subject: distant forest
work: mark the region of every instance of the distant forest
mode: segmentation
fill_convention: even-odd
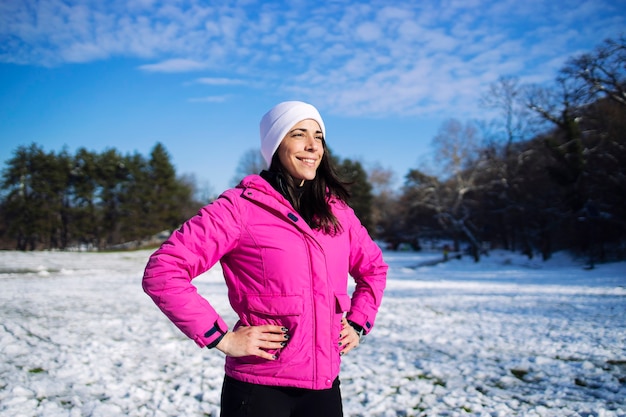
[[[401,189],[392,188],[392,172],[377,165],[366,170],[362,162],[334,157],[343,176],[352,183],[352,207],[373,236],[393,249],[409,246],[418,250],[430,241],[449,240],[452,251],[465,251],[477,261],[492,248],[502,248],[548,259],[555,251],[568,250],[588,258],[592,263],[626,258],[626,38],[607,39],[590,52],[570,58],[551,85],[526,85],[514,77],[502,76],[479,99],[490,120],[447,120],[433,139],[433,158],[437,168],[419,167],[407,172]],[[35,143],[18,147],[3,168],[0,189],[0,248],[24,250],[84,248],[97,250],[141,247],[155,243],[210,201],[200,199],[193,178],[178,177],[165,147],[158,142],[147,157],[138,154],[122,155],[113,148],[101,153],[80,149],[75,153],[47,152]],[[241,159],[238,174],[258,172],[256,160],[248,155]]]

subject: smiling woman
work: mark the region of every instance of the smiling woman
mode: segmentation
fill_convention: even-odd
[[[361,336],[371,331],[380,305],[386,281],[387,266],[381,252],[346,202],[348,193],[345,185],[339,180],[326,149],[324,123],[317,109],[308,103],[289,101],[278,104],[265,114],[260,123],[261,150],[268,169],[245,178],[236,188],[228,190],[180,228],[151,256],[144,273],[143,288],[174,324],[201,347],[216,348],[226,355],[226,370],[221,399],[221,416],[338,417],[343,416],[339,377],[340,359],[359,345]],[[219,260],[229,291],[229,301],[239,319],[231,331],[222,317],[196,290],[191,281],[214,266]],[[348,295],[348,276],[353,277],[356,285],[352,296]]]

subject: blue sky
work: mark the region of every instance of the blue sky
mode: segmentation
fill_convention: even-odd
[[[259,146],[258,122],[266,110],[282,100],[304,100],[318,107],[326,123],[328,144],[338,157],[360,159],[367,167],[375,164],[394,171],[399,184],[410,168],[419,168],[432,153],[431,142],[445,119],[485,119],[489,114],[478,106],[479,97],[501,76],[516,76],[524,83],[550,83],[568,58],[591,50],[608,37],[616,37],[626,29],[626,0],[551,0],[341,1],[237,1],[73,0],[0,0],[0,161],[6,162],[18,146],[38,143],[47,151],[61,151],[65,145],[71,153],[81,146],[97,152],[114,147],[124,154],[138,152],[146,156],[158,141],[166,146],[179,174],[194,174],[199,185],[218,193],[229,186],[243,153]]]

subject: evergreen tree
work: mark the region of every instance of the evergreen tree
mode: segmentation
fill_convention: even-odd
[[[176,177],[175,169],[170,160],[170,156],[162,144],[157,143],[150,154],[150,159],[148,163],[148,185],[151,189],[151,195],[152,203],[155,207],[154,226],[170,229],[174,228],[180,225],[181,221],[180,214],[182,209],[191,199],[191,191],[179,183]]]
[[[148,161],[141,155],[137,153],[125,156],[125,164],[129,178],[124,182],[120,191],[120,211],[123,217],[120,219],[122,232],[120,238],[120,242],[128,242],[149,237],[156,232],[154,225],[156,222],[158,207],[155,205],[153,185],[150,180],[149,167]]]
[[[102,225],[101,211],[99,208],[101,188],[98,178],[98,170],[97,165],[98,159],[98,155],[81,147],[74,157],[73,167],[70,178],[71,185],[72,207],[72,217],[73,221],[71,229],[71,235],[75,238],[78,243],[98,248],[101,244],[102,234],[101,223]]]
[[[9,237],[15,240],[17,249],[22,250],[32,250],[36,248],[38,237],[38,230],[35,221],[36,217],[37,203],[31,177],[32,170],[31,161],[33,156],[44,151],[38,146],[33,143],[30,147],[20,146],[14,152],[14,156],[8,161],[8,165],[3,171],[2,189],[6,192],[3,201],[3,212],[6,231]]]
[[[351,195],[349,203],[362,223],[370,232],[373,230],[372,213],[372,200],[373,202],[372,185],[368,182],[367,174],[359,161],[353,161],[349,159],[344,159],[339,165],[339,172],[343,179],[350,183],[349,190]]]
[[[114,149],[109,149],[98,156],[96,164],[97,169],[96,176],[100,192],[101,225],[103,233],[103,240],[102,244],[109,245],[119,243],[123,230],[120,223],[123,216],[120,205],[121,203],[123,187],[129,177],[129,173],[125,159]]]
[[[22,146],[16,150],[13,158],[8,161],[8,168],[3,171],[2,187],[7,193],[4,203],[4,212],[7,224],[7,233],[15,239],[19,249],[35,249],[41,245],[45,247],[54,248],[65,247],[68,238],[67,227],[69,222],[68,211],[69,204],[67,192],[69,179],[70,162],[66,151],[58,156],[53,153],[46,153],[37,144],[33,144],[28,147]]]

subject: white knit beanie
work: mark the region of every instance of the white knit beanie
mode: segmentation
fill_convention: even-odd
[[[318,123],[322,131],[323,136],[326,137],[324,123],[317,109],[313,106],[307,103],[298,101],[287,101],[278,104],[267,112],[261,119],[260,126],[261,152],[269,168],[274,154],[278,148],[282,140],[292,127],[301,121],[307,119],[313,119]]]

